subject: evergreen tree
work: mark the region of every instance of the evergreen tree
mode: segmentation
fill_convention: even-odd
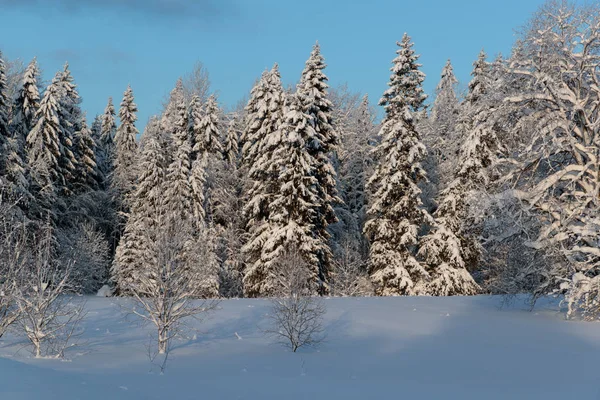
[[[491,67],[487,61],[487,55],[483,49],[479,52],[478,59],[473,64],[473,70],[471,74],[472,78],[468,86],[468,93],[466,97],[466,101],[468,105],[472,105],[476,103],[488,92],[491,78]]]
[[[86,120],[84,116],[80,125],[80,130],[75,132],[75,147],[74,145],[75,152],[78,156],[77,173],[77,181],[79,184],[78,192],[84,192],[98,189],[99,185],[99,176],[98,167],[96,161],[96,146],[92,136],[91,130],[87,126]]]
[[[97,114],[96,115],[93,121],[91,126],[90,127],[91,136],[94,141],[96,145],[96,147],[98,146],[100,142],[101,130],[102,122],[101,115]]]
[[[183,101],[185,101],[184,95],[185,95],[182,79],[180,77],[176,83],[175,87],[171,90],[168,101],[166,105],[163,113],[160,119],[161,128],[160,139],[161,145],[166,153],[170,156],[175,154],[176,150],[171,148],[173,141],[173,135],[175,131],[178,118],[178,105]],[[143,147],[143,137],[142,139],[141,146]],[[169,163],[172,160],[168,159]]]
[[[21,88],[12,108],[13,114],[11,123],[13,135],[23,146],[27,136],[35,125],[37,112],[40,105],[40,98],[37,79],[39,75],[37,60],[34,58],[27,67],[24,73]]]
[[[355,215],[363,214],[366,203],[366,192],[365,187],[368,176],[369,169],[373,161],[371,155],[372,145],[371,143],[374,126],[373,122],[374,118],[371,112],[368,96],[366,94],[363,98],[357,111],[357,117],[354,126],[350,127],[342,140],[341,175],[340,180],[344,182],[343,189],[343,200],[347,207],[349,212]]]
[[[55,81],[46,89],[35,118],[37,122],[27,137],[28,167],[38,199],[46,208],[50,206],[56,194],[57,187],[61,187],[64,183],[59,161],[62,153],[60,138],[62,128],[59,121],[59,103],[60,89],[59,82]]]
[[[114,171],[111,183],[114,189],[120,196],[123,208],[127,209],[129,203],[128,196],[134,189],[137,174],[136,157],[137,149],[136,136],[138,132],[135,123],[137,119],[136,112],[138,111],[137,106],[134,102],[134,98],[132,90],[129,85],[120,104],[119,116],[121,123],[116,132],[115,139],[115,162]]]
[[[223,149],[223,158],[229,165],[233,167],[237,167],[239,156],[239,132],[238,121],[235,115],[230,121],[226,132],[224,141],[225,145]]]
[[[405,33],[394,60],[389,86],[380,102],[385,108],[386,114],[380,131],[381,143],[376,147],[377,167],[368,184],[368,188],[371,192],[371,203],[368,213],[369,220],[365,223],[365,232],[371,241],[370,256],[371,277],[378,295],[406,295],[422,293],[428,274],[425,268],[416,258],[419,230],[429,216],[422,206],[418,183],[426,177],[421,162],[426,154],[425,146],[421,142],[416,126],[415,114],[421,112],[426,96],[421,88],[425,75],[419,69],[421,65],[417,63],[419,56],[415,54],[409,37]]]
[[[165,155],[161,146],[159,137],[161,129],[159,121],[152,119],[144,134],[148,135],[140,159],[140,174],[136,190],[131,200],[131,212],[126,224],[124,233],[117,248],[115,258],[111,272],[111,278],[116,287],[116,293],[125,294],[135,286],[139,279],[139,274],[143,272],[145,266],[151,257],[152,239],[147,233],[156,231],[156,223],[160,220],[159,216],[164,212],[164,191],[167,168]]]
[[[319,256],[320,279],[326,282],[331,266],[331,252],[328,244],[330,236],[327,229],[330,224],[337,222],[337,218],[334,209],[334,204],[341,202],[337,192],[335,171],[332,164],[331,159],[339,143],[338,137],[332,125],[332,102],[327,98],[328,79],[323,71],[326,67],[318,42],[314,47],[302,73],[301,79],[297,91],[305,98],[304,111],[309,115],[315,134],[307,143],[307,148],[315,168],[315,177],[317,181],[318,196],[313,222],[316,232],[322,243]]]
[[[62,191],[65,195],[77,190],[82,191],[86,191],[88,182],[88,174],[82,172],[88,168],[80,165],[81,162],[86,163],[94,162],[95,156],[88,160],[82,160],[90,156],[89,151],[89,146],[85,143],[81,143],[81,148],[76,141],[76,136],[79,131],[80,136],[89,136],[89,132],[85,132],[88,128],[84,126],[84,115],[80,108],[81,100],[69,68],[68,62],[66,63],[62,72],[57,73],[55,79],[59,84],[61,89],[59,113],[62,134],[60,136],[62,148],[62,153],[59,161],[65,181],[65,185]],[[78,150],[83,151],[88,154],[79,154]]]
[[[436,88],[436,96],[431,111],[431,118],[433,122],[445,125],[448,123],[447,120],[458,112],[458,107],[459,103],[455,89],[458,81],[454,74],[452,65],[450,60],[448,60],[442,71],[440,80]]]
[[[436,90],[436,97],[431,111],[430,120],[432,127],[430,134],[426,138],[426,144],[435,157],[439,175],[441,176],[440,181],[445,182],[452,173],[452,166],[455,165],[456,157],[460,143],[455,130],[459,111],[459,103],[456,93],[455,88],[458,82],[454,74],[451,62],[448,60],[442,71],[441,77]]]
[[[97,141],[98,157],[97,156],[98,166],[104,187],[109,188],[110,178],[114,170],[115,154],[115,137],[117,128],[115,118],[115,109],[113,103],[112,97],[109,97],[108,102],[103,114],[100,119],[101,123],[99,140]]]
[[[172,215],[175,221],[186,220],[191,220],[192,216],[192,208],[193,192],[190,183],[190,157],[191,151],[189,134],[188,129],[188,115],[183,97],[177,107],[177,117],[173,134],[173,148],[175,153],[167,171],[167,179],[165,197],[166,207]]]
[[[207,153],[203,153],[193,161],[192,166],[190,180],[190,185],[192,193],[192,209],[194,221],[196,221],[197,228],[205,227],[206,213],[206,191],[207,179],[208,157]]]
[[[271,71],[265,72],[255,87],[251,90],[251,97],[246,108],[246,117],[245,128],[242,137],[242,157],[244,165],[249,171],[252,167],[263,154],[270,134],[278,130],[282,121],[283,106],[285,98],[278,66],[276,63]]]
[[[304,112],[303,95],[299,93],[291,100],[284,124],[269,142],[276,142],[271,157],[262,164],[275,182],[270,183],[275,189],[269,207],[269,218],[254,231],[251,239],[247,246],[246,251],[255,253],[259,256],[255,262],[249,266],[244,277],[244,291],[249,296],[260,296],[277,294],[281,288],[277,263],[287,252],[296,250],[306,263],[307,277],[315,289],[323,285],[320,275],[318,255],[323,252],[321,239],[314,234],[313,215],[318,199],[314,167],[306,147],[308,142],[315,134],[309,115]]]
[[[215,155],[223,153],[222,146],[220,140],[220,126],[219,109],[214,95],[211,95],[208,99],[205,107],[204,114],[200,120],[197,119],[197,110],[194,114],[195,119],[193,127],[194,137],[194,147],[193,149],[197,154],[208,153]],[[196,100],[193,104],[197,104]]]
[[[489,168],[494,162],[498,148],[498,143],[492,121],[493,106],[486,101],[486,96],[491,87],[490,67],[486,60],[485,52],[481,51],[478,58],[473,65],[472,77],[458,126],[463,137],[454,171],[453,179],[440,194],[439,206],[435,213],[436,225],[443,225],[450,235],[455,236],[447,245],[454,245],[453,252],[455,259],[461,259],[460,264],[470,270],[475,270],[481,255],[481,247],[473,235],[476,224],[469,219],[468,202],[474,191],[482,189],[489,183]],[[466,280],[465,287],[473,286]],[[468,290],[465,294],[469,294],[472,290]]]
[[[451,230],[447,228],[445,218],[436,218],[431,232],[422,238],[419,253],[428,268],[430,278],[426,285],[424,292],[429,295],[436,296],[469,295],[476,295],[479,291],[479,287],[475,282],[473,278],[467,270],[465,262],[463,258],[463,244],[460,239]]]
[[[374,117],[366,94],[358,105],[342,112],[348,116],[339,120],[338,127],[342,133],[338,159],[339,164],[338,169],[339,185],[343,203],[335,209],[340,222],[334,225],[333,234],[333,241],[336,245],[334,252],[337,258],[343,256],[339,253],[349,247],[366,260],[368,251],[366,241],[362,233],[365,220],[367,201],[366,184],[373,171],[373,157],[372,152],[374,145],[374,140],[373,136],[375,132]]]
[[[253,91],[253,95],[247,108],[249,117],[247,121],[250,125],[246,131],[246,140],[244,144],[244,161],[247,166],[252,185],[247,194],[248,201],[244,208],[244,214],[246,218],[249,237],[248,242],[243,249],[248,266],[244,276],[244,293],[249,296],[258,296],[271,293],[275,277],[267,271],[273,265],[265,263],[273,260],[265,260],[263,255],[265,243],[273,229],[273,222],[270,218],[270,206],[273,202],[275,196],[279,194],[279,171],[273,167],[273,154],[282,143],[282,133],[280,128],[283,122],[284,94],[277,65],[268,73],[263,75],[261,81]]]
[[[7,175],[9,181],[16,196],[21,199],[20,204],[25,206],[31,199],[27,156],[25,150],[27,137],[36,124],[36,117],[40,103],[40,99],[37,80],[39,73],[35,57],[27,67],[23,75],[21,87],[14,101],[12,108],[12,116],[10,123],[11,138],[8,143],[9,147],[7,151],[6,165]]]

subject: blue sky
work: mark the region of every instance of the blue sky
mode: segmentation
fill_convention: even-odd
[[[406,31],[413,39],[427,77],[425,89],[432,94],[443,66],[449,57],[462,84],[468,82],[471,65],[482,47],[492,56],[500,52],[508,54],[515,37],[513,31],[525,22],[544,0],[430,0],[426,1],[398,0],[343,1],[339,0],[72,0],[0,0],[0,48],[9,59],[20,58],[27,62],[36,55],[47,80],[68,60],[90,119],[103,110],[109,95],[119,103],[127,84],[131,84],[140,110],[138,127],[142,128],[150,116],[160,110],[161,102],[180,76],[191,70],[196,61],[202,61],[209,70],[214,90],[218,91],[220,103],[232,105],[245,96],[262,71],[278,61],[285,84],[296,82],[315,41],[319,40],[328,65],[326,72],[333,86],[346,82],[352,90],[368,93],[375,102],[385,90],[389,75],[388,70],[396,48],[395,43]]]

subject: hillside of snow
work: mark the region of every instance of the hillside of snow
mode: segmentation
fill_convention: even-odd
[[[85,324],[84,345],[69,352],[66,360],[36,359],[30,356],[23,340],[7,335],[0,343],[0,399],[83,399],[87,400],[152,399],[287,399],[568,399],[600,399],[600,324],[566,321],[554,302],[545,302],[530,313],[522,303],[502,308],[500,298],[479,296],[466,298],[338,298],[325,300],[328,311],[325,322],[328,338],[318,349],[306,349],[293,353],[270,341],[262,333],[269,304],[264,300],[224,300],[211,318],[198,325],[197,337],[176,343],[164,376],[147,359],[148,328],[135,325],[123,317],[118,303],[121,299],[89,297],[87,304],[88,315]]]

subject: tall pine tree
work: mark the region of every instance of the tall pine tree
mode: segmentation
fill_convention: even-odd
[[[25,149],[27,136],[36,124],[36,117],[40,103],[40,98],[37,80],[39,73],[35,57],[27,67],[23,75],[21,86],[14,101],[12,109],[12,116],[10,123],[11,139],[9,143],[9,149],[6,160],[7,176],[16,195],[21,200],[20,204],[26,205],[31,200],[30,187],[27,157]]]
[[[279,294],[282,289],[280,273],[277,268],[278,262],[290,252],[297,252],[304,262],[307,269],[305,274],[315,293],[323,284],[320,276],[318,255],[323,253],[321,240],[315,233],[313,216],[318,199],[317,180],[314,175],[314,166],[306,147],[308,142],[315,135],[310,116],[304,112],[303,95],[299,93],[291,98],[284,123],[270,142],[276,143],[271,156],[263,165],[273,179],[272,186],[275,190],[269,205],[269,220],[261,225],[258,236],[254,236],[248,247],[260,253],[260,260],[249,266],[244,279],[245,292],[250,296]]]
[[[194,113],[193,129],[194,135],[194,146],[193,150],[198,154],[207,153],[217,155],[222,152],[222,145],[220,141],[221,128],[219,112],[219,108],[214,95],[211,95],[208,99],[202,117],[198,120],[198,111]]]
[[[248,116],[244,147],[244,162],[249,171],[249,176],[252,181],[252,185],[247,194],[248,201],[244,208],[249,238],[243,249],[247,263],[247,269],[244,275],[244,291],[247,296],[255,297],[272,293],[275,277],[270,271],[272,260],[265,259],[265,244],[273,228],[273,222],[270,218],[270,208],[275,196],[279,194],[279,171],[273,167],[273,154],[281,144],[281,126],[283,122],[283,110],[285,98],[277,64],[271,71],[263,75],[262,79],[254,89],[247,108]]]
[[[172,146],[175,152],[173,156],[167,172],[167,178],[165,190],[165,198],[166,206],[175,221],[192,220],[192,205],[193,195],[192,188],[190,184],[190,160],[191,150],[188,126],[188,111],[182,97],[180,101],[177,105],[177,118],[174,123],[173,140]]]
[[[132,290],[138,282],[147,262],[152,262],[151,258],[152,238],[148,236],[147,232],[156,232],[156,222],[164,211],[164,193],[167,170],[167,162],[160,141],[161,128],[158,119],[152,119],[144,134],[148,135],[140,157],[140,174],[136,190],[131,199],[131,212],[126,224],[124,233],[117,248],[113,265],[111,271],[111,279],[115,285],[117,293],[123,295]]]
[[[370,273],[377,295],[408,295],[422,293],[428,274],[426,270],[416,257],[419,230],[429,216],[422,206],[418,182],[426,178],[421,163],[426,154],[425,146],[421,143],[414,115],[421,111],[426,97],[421,86],[426,76],[419,70],[418,57],[414,51],[410,38],[406,34],[398,45],[397,56],[393,61],[389,86],[379,103],[385,107],[385,117],[379,133],[382,141],[376,148],[377,164],[376,169],[368,184],[371,194],[371,203],[368,213],[369,220],[365,224],[365,232],[370,240]]]
[[[315,135],[306,142],[309,154],[315,167],[314,173],[317,180],[318,199],[313,216],[313,222],[316,233],[321,241],[319,260],[319,276],[322,281],[326,283],[331,267],[331,251],[329,247],[330,234],[327,229],[330,224],[337,222],[337,218],[334,209],[334,203],[341,203],[336,186],[336,175],[331,160],[339,142],[338,137],[332,125],[332,102],[327,98],[328,79],[323,71],[326,67],[318,42],[314,47],[309,58],[306,63],[297,91],[304,100],[304,111],[309,115]]]
[[[59,161],[62,154],[60,137],[62,129],[59,120],[59,100],[61,88],[59,81],[53,81],[46,90],[35,117],[37,122],[27,137],[28,166],[37,200],[46,208],[50,208],[57,194],[57,188],[62,187],[64,180],[60,166]]]
[[[116,132],[115,141],[115,152],[116,150],[114,171],[111,184],[116,193],[120,198],[122,208],[127,211],[129,202],[128,198],[130,194],[134,189],[137,175],[136,157],[137,151],[136,135],[139,134],[135,124],[137,119],[136,112],[138,111],[137,106],[134,102],[133,90],[128,86],[121,103],[119,112],[120,124]]]
[[[105,189],[109,187],[110,182],[110,178],[114,170],[115,154],[115,137],[116,133],[115,110],[113,103],[112,97],[109,97],[107,105],[101,117],[100,116],[101,123],[99,139],[97,144],[98,154],[97,158],[99,171],[101,176],[103,186]]]

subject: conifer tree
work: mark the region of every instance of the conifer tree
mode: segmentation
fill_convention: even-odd
[[[98,166],[104,187],[107,188],[109,185],[109,180],[114,170],[115,152],[115,142],[114,142],[116,131],[115,112],[112,97],[109,97],[107,105],[100,119],[101,123],[99,139],[97,143],[98,154],[97,158],[98,162]]]
[[[175,153],[176,150],[171,148],[173,140],[173,136],[178,118],[178,105],[183,101],[185,101],[184,96],[185,94],[182,80],[180,77],[176,83],[175,87],[170,91],[169,100],[166,105],[163,113],[160,119],[161,129],[160,139],[161,145],[168,156],[169,157]],[[169,163],[172,159],[168,158]],[[143,139],[141,144],[143,148]]]
[[[101,131],[102,121],[101,116],[100,114],[96,114],[94,118],[90,127],[91,136],[94,141],[96,144],[97,147],[100,141]]]
[[[275,196],[279,194],[279,171],[273,167],[273,155],[282,142],[282,133],[280,128],[283,122],[284,95],[277,64],[269,73],[265,74],[255,89],[247,108],[249,115],[247,123],[251,124],[246,133],[246,140],[244,144],[244,161],[249,171],[249,176],[252,181],[252,185],[247,194],[248,201],[244,208],[249,236],[248,242],[243,249],[248,266],[244,278],[244,293],[249,296],[257,296],[269,293],[274,284],[274,276],[267,272],[271,265],[264,264],[273,260],[265,260],[263,255],[265,242],[273,228],[273,223],[270,218],[270,208]]]
[[[372,148],[371,141],[374,128],[373,122],[374,118],[371,112],[368,96],[366,94],[362,100],[357,111],[357,117],[354,126],[349,128],[344,136],[341,144],[342,150],[340,174],[340,180],[344,182],[343,189],[343,200],[350,213],[357,216],[365,211],[364,208],[366,204],[366,193],[365,186],[368,179],[368,173],[373,161],[371,153]]]
[[[79,192],[84,192],[98,189],[99,185],[99,173],[96,158],[96,146],[92,136],[91,130],[87,126],[87,122],[84,116],[80,125],[80,129],[74,133],[75,147],[74,145],[75,152],[78,156],[77,172],[79,187],[77,188]]]
[[[169,100],[166,105],[165,109],[160,119],[162,131],[169,133],[167,134],[172,134],[175,128],[175,125],[179,117],[178,110],[179,105],[184,99],[184,91],[183,82],[181,78],[179,78],[176,83],[175,87],[171,91],[169,95]]]
[[[35,125],[37,112],[40,105],[40,98],[37,79],[39,75],[37,60],[34,58],[27,67],[24,73],[21,88],[12,108],[13,114],[11,123],[13,135],[23,146],[27,136]]]
[[[156,221],[160,220],[159,216],[164,212],[164,190],[167,170],[166,159],[160,143],[160,122],[156,119],[152,119],[144,134],[148,136],[140,157],[140,174],[136,190],[131,199],[131,212],[126,224],[124,233],[117,248],[115,258],[111,272],[111,278],[116,287],[117,294],[126,294],[135,285],[148,262],[151,255],[152,239],[146,233],[155,231]]]
[[[323,71],[326,67],[318,42],[314,47],[303,71],[297,90],[305,99],[304,110],[309,116],[316,136],[307,141],[307,148],[315,166],[315,177],[317,181],[317,188],[319,192],[313,221],[316,232],[322,243],[321,249],[323,253],[319,254],[320,279],[326,281],[331,267],[331,252],[328,245],[330,235],[327,229],[330,224],[337,222],[337,218],[334,209],[334,203],[341,203],[336,186],[336,176],[331,159],[339,143],[339,139],[332,125],[332,111],[333,105],[327,96],[328,79]]]
[[[129,85],[120,104],[119,116],[121,123],[116,132],[115,139],[115,162],[114,171],[111,184],[115,191],[120,195],[122,204],[127,210],[128,204],[128,196],[134,190],[137,174],[136,157],[137,149],[136,136],[138,133],[135,123],[137,119],[136,112],[138,111],[137,106],[134,102],[134,98],[132,90]]]
[[[21,209],[26,209],[30,200],[29,185],[26,175],[25,163],[22,158],[23,153],[22,144],[12,135],[9,118],[10,114],[10,105],[7,93],[8,92],[5,65],[2,54],[0,51],[0,189],[3,195],[9,194],[12,202],[16,200]]]
[[[448,231],[446,236],[453,235],[454,239],[447,241],[446,246],[454,245],[452,252],[456,260],[460,259],[462,265],[469,270],[474,270],[480,260],[481,246],[468,230],[472,230],[474,225],[468,218],[468,199],[474,190],[483,188],[489,183],[489,168],[494,162],[498,148],[497,138],[493,128],[491,114],[494,108],[484,100],[491,87],[490,65],[486,62],[486,53],[482,50],[473,65],[472,78],[466,98],[462,109],[458,127],[463,137],[458,153],[458,161],[454,169],[453,179],[449,184],[440,194],[439,206],[435,213],[436,225],[441,226]],[[465,288],[474,285],[465,280]],[[473,290],[466,289],[468,295]]]
[[[458,82],[454,74],[451,62],[448,60],[442,71],[440,80],[436,88],[436,97],[426,127],[423,138],[428,150],[429,155],[425,164],[431,184],[426,187],[434,194],[445,188],[452,179],[461,142],[456,126],[458,121],[460,106],[455,89]]]
[[[436,96],[431,111],[431,118],[434,123],[444,125],[443,129],[447,129],[448,119],[457,116],[459,103],[455,89],[458,81],[454,74],[453,67],[450,60],[448,60],[442,71],[440,80],[436,88]]]
[[[8,179],[11,183],[12,189],[21,200],[20,204],[27,204],[31,198],[27,156],[25,150],[27,137],[35,125],[37,112],[40,104],[40,99],[37,80],[39,73],[35,57],[27,67],[23,75],[21,86],[12,106],[12,118],[10,122],[11,139],[9,141],[9,148],[7,152],[6,165],[7,175]]]
[[[207,178],[208,158],[208,154],[204,153],[198,156],[192,163],[190,179],[190,184],[192,196],[192,211],[194,220],[196,224],[197,228],[205,227],[206,213],[206,192]]]
[[[211,95],[208,99],[205,107],[204,114],[200,120],[197,119],[197,111],[194,115],[195,119],[193,127],[194,137],[194,146],[193,150],[198,154],[207,153],[214,155],[221,154],[223,150],[220,140],[221,130],[219,114],[219,109],[214,95]]]
[[[239,156],[239,132],[238,121],[235,115],[230,121],[227,128],[225,136],[223,152],[223,159],[231,166],[235,168],[237,167]]]
[[[183,220],[191,220],[192,216],[192,207],[193,193],[190,184],[190,157],[191,151],[188,127],[188,114],[183,97],[177,106],[177,118],[175,122],[173,136],[173,148],[175,153],[171,162],[168,168],[165,192],[165,199],[166,207],[176,221]]]
[[[57,73],[55,79],[58,83],[61,90],[61,94],[59,100],[60,105],[59,109],[60,113],[59,118],[62,129],[60,137],[62,148],[62,153],[59,161],[65,181],[65,185],[62,189],[64,194],[68,194],[77,189],[81,191],[85,191],[87,183],[87,176],[80,173],[86,168],[79,165],[82,160],[86,155],[78,153],[78,145],[76,142],[76,133],[84,131],[88,127],[84,127],[84,116],[80,107],[81,100],[69,68],[68,62],[66,63],[62,72]],[[87,152],[86,145],[82,144],[81,150]]]
[[[244,277],[244,291],[249,296],[275,295],[280,290],[277,263],[289,251],[297,251],[306,263],[306,275],[315,291],[325,283],[320,278],[318,255],[323,253],[321,240],[314,234],[313,215],[318,199],[314,166],[306,149],[307,143],[315,134],[309,115],[304,112],[303,95],[299,93],[290,100],[289,110],[285,116],[285,122],[269,142],[276,142],[272,155],[263,165],[274,180],[270,185],[276,188],[269,206],[269,221],[264,221],[254,233],[245,250],[260,255],[254,263],[250,265]]]
[[[428,274],[425,268],[416,258],[415,249],[418,245],[418,234],[423,223],[429,216],[422,206],[418,182],[426,178],[421,162],[427,153],[416,128],[415,114],[421,111],[426,97],[421,86],[426,76],[419,69],[418,58],[409,37],[405,34],[402,40],[398,45],[397,56],[394,60],[389,85],[379,103],[385,107],[385,116],[380,132],[381,142],[376,148],[377,164],[375,172],[368,182],[368,188],[371,193],[371,203],[368,213],[369,220],[365,224],[365,232],[370,240],[370,270],[376,293],[380,295],[406,295],[422,293]]]
[[[62,128],[59,121],[59,103],[60,89],[59,82],[55,81],[46,89],[35,118],[37,122],[27,137],[28,166],[37,197],[45,206],[49,207],[56,194],[57,187],[64,185],[64,178],[59,163],[62,152],[60,138]]]
[[[271,71],[265,72],[257,84],[252,90],[250,99],[246,108],[246,127],[242,136],[242,153],[243,163],[249,171],[252,167],[263,154],[264,148],[268,141],[268,136],[279,129],[282,119],[283,108],[285,96],[281,82],[278,64],[275,64]]]

